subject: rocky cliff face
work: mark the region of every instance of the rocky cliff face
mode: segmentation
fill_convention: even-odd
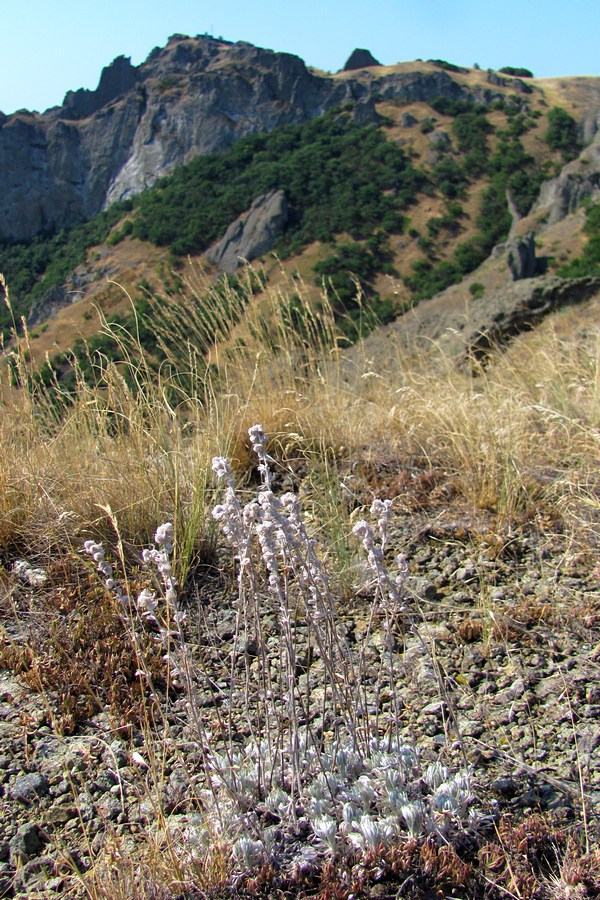
[[[270,130],[287,123],[304,121],[346,101],[370,101],[375,96],[409,101],[428,100],[440,95],[457,98],[469,96],[469,91],[443,71],[399,72],[362,78],[350,75],[342,79],[312,74],[296,56],[260,49],[243,42],[233,44],[206,37],[190,38],[175,34],[164,48],[156,48],[139,68],[121,56],[103,71],[97,91],[69,91],[63,104],[42,114],[22,112],[7,117],[0,113],[0,238],[27,239],[42,231],[51,231],[90,217],[114,201],[136,194],[196,154],[226,149],[243,135]],[[495,98],[488,88],[475,94],[483,102]]]
[[[597,130],[591,142],[582,152],[579,157],[566,165],[557,177],[543,182],[538,199],[532,212],[545,214],[547,224],[552,225],[577,209],[584,201],[589,199],[595,202],[600,198],[600,131]]]
[[[247,211],[230,224],[222,239],[215,243],[206,253],[207,259],[225,273],[233,274],[243,260],[251,261],[270,250],[283,230],[288,218],[288,209],[285,193],[280,189],[257,197]]]

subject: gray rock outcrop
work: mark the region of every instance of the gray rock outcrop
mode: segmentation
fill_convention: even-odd
[[[381,63],[373,57],[369,50],[357,48],[351,54],[347,60],[343,68],[343,71],[349,71],[381,65]]]
[[[251,261],[271,250],[284,228],[288,217],[288,208],[284,192],[280,190],[267,193],[256,198],[248,211],[243,214],[230,224],[224,236],[207,251],[206,257],[224,273],[233,274],[243,260]]]
[[[93,91],[83,89],[68,92],[64,98],[63,107],[63,118],[79,119],[93,114],[103,107],[132,89],[138,81],[138,71],[131,63],[130,59],[120,55],[110,65],[102,70],[98,88]]]
[[[532,93],[532,87],[518,77],[505,77],[490,69],[487,74],[487,82],[495,86],[504,87],[508,87],[521,93]]]
[[[456,302],[451,299],[452,287],[419,304],[399,317],[384,329],[376,330],[363,342],[362,351],[373,356],[383,353],[381,342],[384,335],[386,341],[396,341],[404,348],[413,350],[417,347],[430,350],[432,343],[439,346],[445,356],[461,361],[486,358],[491,349],[505,345],[515,336],[536,326],[548,315],[559,308],[584,302],[600,292],[600,278],[587,277],[577,278],[561,278],[557,276],[542,276],[509,283],[500,288],[485,293],[485,301],[472,300],[466,309],[463,300]]]
[[[546,225],[553,225],[577,210],[586,199],[594,201],[600,199],[600,131],[596,131],[592,142],[582,152],[578,158],[565,165],[558,176],[543,183],[537,200],[532,209],[532,213],[544,214]]]
[[[400,123],[403,128],[408,128],[413,127],[419,123],[415,116],[410,113],[404,113],[401,118]]]
[[[532,328],[550,313],[565,306],[575,305],[585,301],[600,291],[600,278],[589,277],[575,278],[561,278],[557,276],[550,276],[527,280],[514,285],[512,291],[504,289],[486,295],[486,320],[478,329],[473,323],[465,345],[466,354],[474,359],[486,356],[491,349],[505,344],[513,337]]]
[[[361,126],[372,124],[378,124],[382,121],[382,117],[377,112],[375,103],[372,97],[368,97],[358,101],[355,106],[353,112],[353,121],[356,125]]]
[[[432,148],[436,150],[437,152],[442,153],[449,151],[452,145],[451,139],[447,132],[441,129],[436,129],[428,134],[428,140]]]
[[[530,278],[536,275],[537,266],[535,242],[535,237],[532,231],[529,234],[515,238],[505,244],[507,255],[507,262],[513,281]]]

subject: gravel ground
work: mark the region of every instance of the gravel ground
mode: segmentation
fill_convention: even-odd
[[[476,800],[491,816],[510,810],[517,818],[534,811],[559,815],[577,831],[583,827],[583,809],[592,825],[600,812],[600,569],[591,555],[570,553],[564,538],[530,528],[498,539],[485,515],[474,516],[438,505],[434,510],[396,509],[392,533],[393,549],[405,552],[410,572],[404,591],[405,610],[397,624],[393,653],[402,735],[420,748],[424,759],[440,759],[450,766],[469,763]],[[157,733],[163,755],[160,779],[152,777],[153,758],[147,735],[139,728],[118,728],[107,708],[81,721],[71,735],[58,735],[51,725],[55,695],[36,692],[27,681],[7,668],[0,672],[0,896],[60,896],[73,887],[71,859],[84,870],[109,834],[118,834],[131,849],[154,826],[156,801],[176,823],[197,811],[195,776],[201,766],[201,748],[184,716],[185,697],[172,701],[168,731]],[[204,727],[219,733],[219,690],[227,688],[235,622],[232,600],[236,588],[224,575],[199,578],[189,597],[187,632],[192,656],[202,661],[197,705]],[[363,646],[368,666],[377,669],[387,646],[380,617],[369,629],[371,602],[366,590],[340,603],[341,621],[349,646]],[[31,606],[45,587],[9,580],[14,602],[21,609],[26,594]],[[383,722],[391,713],[391,693],[382,691],[370,701]],[[11,613],[4,611],[5,643],[24,639]],[[264,623],[275,659],[279,641],[276,621]],[[303,661],[318,687],[320,661]],[[243,716],[239,719],[239,742],[245,738]],[[303,636],[300,622],[296,634],[301,655]]]

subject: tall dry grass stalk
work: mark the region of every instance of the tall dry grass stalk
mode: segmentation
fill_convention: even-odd
[[[553,506],[571,518],[581,506],[575,495],[587,498],[588,513],[598,508],[596,472],[599,446],[600,396],[600,342],[596,336],[583,344],[575,334],[559,337],[550,323],[538,333],[522,336],[508,349],[490,358],[487,366],[472,371],[438,355],[437,348],[411,355],[388,342],[386,358],[376,362],[353,359],[355,381],[362,381],[362,410],[369,410],[370,436],[394,447],[399,457],[423,456],[446,471],[453,487],[475,508],[492,508],[504,524],[519,522]]]

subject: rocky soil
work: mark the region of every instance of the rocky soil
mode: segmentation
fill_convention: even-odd
[[[509,810],[518,820],[535,811],[559,818],[574,835],[582,834],[586,821],[593,837],[600,806],[600,568],[594,554],[578,553],[547,522],[531,523],[520,532],[499,534],[489,514],[472,515],[444,501],[420,508],[400,494],[398,480],[365,468],[355,478],[354,489],[368,491],[374,486],[395,496],[394,549],[406,553],[410,571],[404,592],[405,611],[397,621],[394,652],[402,733],[426,758],[459,767],[467,758],[477,804],[492,819]],[[201,767],[201,747],[185,716],[185,699],[180,696],[171,705],[168,726],[159,727],[154,746],[142,727],[122,727],[107,708],[79,722],[72,733],[60,735],[54,726],[60,691],[35,691],[30,673],[0,672],[0,897],[52,897],[78,890],[72,866],[85,870],[109,836],[117,834],[130,850],[153,828],[159,803],[172,823],[186,823],[197,810],[195,778]],[[233,645],[235,585],[225,576],[204,573],[188,592],[190,654],[199,661],[199,715],[205,728],[219,734],[219,692],[226,688]],[[48,583],[32,586],[16,576],[6,576],[1,626],[5,646],[35,641],[34,611]],[[385,647],[383,622],[376,618],[369,634],[371,599],[366,589],[340,602],[341,621],[350,646],[368,642],[367,663],[378,669]],[[383,691],[370,702],[383,722],[391,711],[391,696]],[[265,628],[272,633],[269,645],[276,660],[278,641],[276,621],[265,620]],[[153,769],[157,752],[164,754],[160,776]],[[300,648],[303,640],[301,621],[296,629]],[[237,739],[244,741],[243,715]],[[19,609],[29,617],[15,622]]]

